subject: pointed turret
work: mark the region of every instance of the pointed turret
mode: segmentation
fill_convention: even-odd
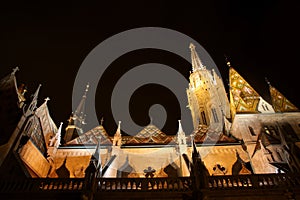
[[[185,132],[184,132],[182,127],[181,120],[178,120],[178,128],[177,137],[177,141],[179,145],[186,145],[186,137]]]
[[[121,121],[119,121],[117,130],[115,134],[114,135],[113,142],[113,146],[121,146],[122,141],[121,132],[121,126],[120,128],[121,124]]]
[[[178,147],[180,157],[182,154],[186,154],[187,152],[186,136],[184,131],[183,130],[181,122],[181,120],[178,120],[178,125],[177,140]]]
[[[205,69],[204,65],[202,63],[195,49],[195,45],[192,43],[191,42],[189,47],[191,51],[191,58],[192,62],[193,72],[199,69]]]
[[[297,112],[300,110],[293,104],[281,93],[273,86],[271,84],[266,77],[266,81],[269,86],[269,90],[272,102],[272,105],[276,113],[277,112]]]
[[[88,90],[89,88],[89,84],[87,84],[85,91],[79,104],[75,112],[72,112],[68,121],[68,125],[66,128],[66,132],[64,138],[64,142],[67,143],[72,140],[78,137],[84,133],[83,128],[86,123],[85,120],[86,115],[85,114],[85,103],[87,95]]]

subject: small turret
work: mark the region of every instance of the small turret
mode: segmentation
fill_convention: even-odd
[[[122,140],[121,134],[121,130],[120,125],[121,127],[121,121],[119,121],[118,127],[113,139],[113,146],[121,146]]]

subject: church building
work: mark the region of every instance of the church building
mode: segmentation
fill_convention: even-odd
[[[90,182],[91,187],[101,187],[101,180],[137,180],[141,179],[162,180],[190,180],[191,199],[195,198],[195,190],[203,195],[196,199],[221,199],[221,192],[210,192],[210,188],[228,187],[235,188],[234,184],[228,184],[229,177],[246,177],[250,181],[252,177],[270,176],[289,174],[298,174],[300,169],[300,113],[298,108],[291,102],[267,80],[271,102],[266,101],[247,81],[229,61],[227,61],[229,88],[227,92],[221,77],[215,70],[203,64],[194,45],[190,44],[192,67],[186,91],[188,102],[188,108],[191,113],[194,130],[190,133],[185,132],[181,122],[186,119],[177,120],[178,130],[176,135],[171,135],[163,132],[152,122],[133,136],[121,135],[122,121],[118,121],[118,126],[114,133],[108,133],[102,123],[90,130],[84,132],[84,127],[86,123],[85,102],[89,95],[89,85],[87,85],[77,109],[72,112],[65,130],[62,128],[64,123],[55,124],[47,104],[50,99],[46,98],[43,104],[38,105],[40,85],[30,99],[25,99],[26,87],[17,83],[16,74],[19,69],[15,69],[0,81],[0,175],[1,179],[60,180],[64,179],[73,180],[85,180],[84,184],[94,179],[100,182],[94,183]],[[236,187],[253,186],[255,182],[244,182],[239,179]],[[289,187],[282,189],[287,196],[289,192],[300,197],[300,192],[290,191]],[[166,189],[163,183],[154,187],[162,189]],[[265,179],[260,183],[269,185],[269,181]],[[200,177],[206,177],[204,181],[196,182]],[[199,192],[198,187],[206,189]],[[145,189],[141,181],[141,190]],[[123,189],[122,185],[114,187]],[[95,190],[88,190],[96,194]],[[232,199],[239,199],[238,195]],[[92,173],[93,179],[89,178]]]

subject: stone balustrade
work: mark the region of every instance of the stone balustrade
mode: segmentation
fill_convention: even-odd
[[[285,187],[300,185],[300,177],[299,175],[291,174],[287,174],[281,173],[283,174],[266,174],[244,175],[235,175],[237,176],[232,175],[228,176],[229,175],[219,176],[212,176],[208,177],[208,183],[209,183],[207,187],[211,189],[217,189],[224,188],[222,189],[228,188],[226,189],[233,188],[263,188],[278,187],[287,186]]]
[[[190,177],[181,177],[177,178],[96,178],[92,191],[96,193],[120,191],[134,192],[141,191],[162,192],[160,191],[169,192],[189,192],[193,191],[192,180]],[[300,176],[296,174],[283,174],[266,174],[244,175],[237,175],[211,176],[207,177],[208,186],[207,184],[205,188],[209,190],[232,189],[268,188],[285,187],[287,188],[295,186],[300,186]],[[84,185],[85,183],[85,178],[71,178],[67,179],[57,178],[47,178],[45,179],[35,178],[23,180],[0,180],[0,193],[20,192],[46,192],[44,191],[52,192],[58,191],[65,192],[63,191],[83,192],[85,189]]]
[[[191,191],[191,179],[188,177],[180,177],[178,178],[103,178],[97,179],[96,184],[97,182],[97,187],[96,191],[113,191],[120,190],[141,191],[146,191],[150,190],[153,191],[178,191],[182,192],[187,191]]]

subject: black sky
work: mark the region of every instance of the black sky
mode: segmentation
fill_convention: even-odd
[[[62,3],[56,4],[49,2],[45,3],[15,2],[0,5],[0,74],[2,78],[11,71],[13,67],[19,66],[20,70],[17,74],[18,82],[27,84],[29,93],[33,93],[35,89],[41,82],[40,104],[47,95],[52,99],[48,103],[52,117],[57,125],[61,121],[65,123],[71,112],[72,96],[72,89],[76,74],[83,60],[94,47],[104,40],[122,31],[138,27],[153,26],[169,28],[179,31],[197,40],[209,53],[218,67],[224,80],[228,79],[228,69],[225,64],[224,53],[229,56],[234,67],[266,100],[270,102],[268,87],[263,77],[268,77],[269,81],[290,100],[300,108],[298,91],[299,81],[298,62],[299,52],[299,4],[293,1],[275,0],[248,1],[228,0],[223,1],[215,0],[198,1],[183,1],[179,3],[164,1],[147,3],[143,1],[134,2],[125,1],[106,3],[101,2],[95,3],[83,1],[76,3]],[[156,50],[143,50],[124,55],[113,63],[106,75],[103,82],[98,85],[98,91],[103,93],[97,95],[97,114],[100,119],[103,115],[105,119],[104,125],[109,133],[113,133],[116,127],[109,113],[109,93],[105,96],[100,86],[104,85],[107,90],[121,75],[135,65],[154,61],[169,65],[178,70],[188,78],[188,63],[174,55]],[[180,115],[172,105],[178,105],[173,96],[162,87],[153,86],[143,88],[135,94],[134,101],[139,102],[147,91],[157,91],[158,96],[169,98],[171,103],[162,101],[162,105],[167,105],[167,111],[177,113],[168,118],[168,125],[162,130],[168,133],[175,133],[177,128],[174,122]],[[140,125],[146,125],[150,121],[144,108],[138,106],[133,108],[133,114]],[[158,98],[154,96],[148,96],[148,102],[145,107],[158,102]],[[122,66],[123,70],[113,71],[117,66]]]

